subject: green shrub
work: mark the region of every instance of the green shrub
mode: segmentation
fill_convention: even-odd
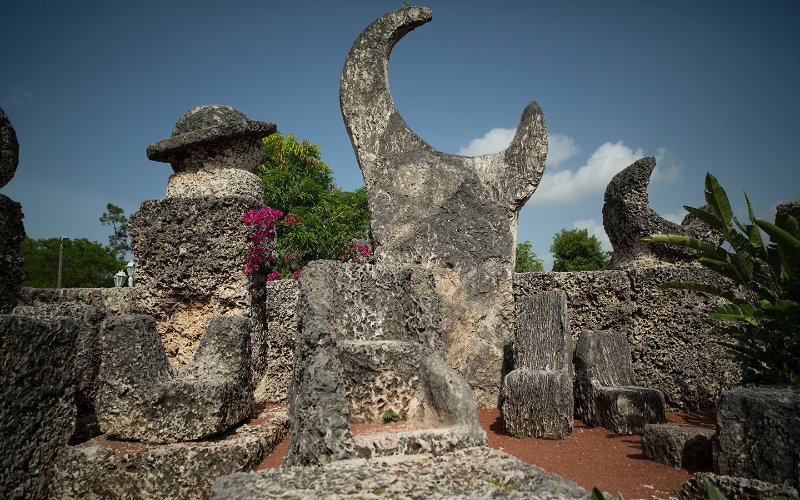
[[[663,287],[684,289],[704,292],[725,299],[726,303],[709,311],[710,318],[721,321],[707,333],[719,337],[719,342],[742,367],[745,382],[788,384],[800,386],[800,258],[800,232],[797,219],[786,214],[777,214],[774,224],[755,217],[749,198],[744,194],[748,209],[749,223],[742,223],[733,214],[727,195],[714,176],[708,173],[705,180],[705,196],[708,211],[690,207],[684,208],[703,221],[720,234],[724,240],[718,245],[682,235],[652,235],[642,239],[647,242],[677,245],[697,250],[699,264],[730,280],[730,287],[682,283],[663,283]],[[761,231],[769,237],[769,242],[765,242]]]

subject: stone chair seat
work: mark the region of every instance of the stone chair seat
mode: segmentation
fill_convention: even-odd
[[[645,424],[666,422],[665,405],[663,393],[659,390],[637,386],[632,366],[630,347],[624,333],[613,331],[596,331],[584,330],[578,339],[574,360],[576,377],[575,388],[576,415],[588,425],[601,426],[618,434],[642,434]]]
[[[103,324],[101,334],[102,360],[98,376],[96,411],[101,431],[117,438],[154,443],[170,443],[198,439],[223,432],[247,417],[252,409],[253,385],[250,363],[250,321],[244,316],[219,316],[212,319],[190,364],[179,368],[170,367],[153,318],[142,314],[109,317]]]
[[[487,445],[487,439],[479,423],[472,391],[467,383],[443,358],[441,348],[441,315],[431,271],[421,266],[354,264],[315,260],[306,267],[300,281],[299,309],[302,319],[295,355],[295,369],[290,389],[291,443],[283,462],[284,466],[318,464],[335,460],[415,453],[440,453],[454,449]],[[353,434],[352,429],[362,424],[381,424],[389,410],[410,424],[432,424],[393,432]]]
[[[513,433],[522,433],[532,437],[550,439],[561,439],[571,434],[573,425],[573,385],[571,365],[571,335],[568,321],[566,295],[562,292],[549,291],[516,298],[517,320],[513,345],[514,369],[503,380],[503,400],[502,407],[504,423],[507,431]]]

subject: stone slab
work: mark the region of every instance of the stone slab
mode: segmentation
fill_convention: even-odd
[[[645,424],[642,436],[642,446],[645,457],[678,468],[692,470],[709,469],[713,466],[712,443],[715,431],[705,427],[684,424],[670,423],[663,424]]]
[[[683,500],[705,500],[709,498],[705,485],[706,479],[721,492],[727,498],[733,500],[761,500],[765,499],[796,500],[800,499],[797,489],[784,484],[776,484],[754,479],[700,472],[693,475],[692,479],[684,483],[681,490]]]
[[[356,459],[336,462],[318,467],[293,467],[247,474],[241,473],[221,477],[214,483],[209,498],[218,500],[274,498],[291,499],[320,498],[338,499],[343,498],[372,498],[381,497],[402,499],[423,498],[439,499],[466,498],[589,499],[589,492],[572,482],[521,461],[501,451],[477,446],[438,456],[424,455],[400,456],[368,460]]]
[[[192,442],[162,445],[150,445],[110,440],[104,437],[96,438],[78,446],[70,447],[65,459],[59,465],[53,478],[51,489],[53,498],[203,499],[207,498],[209,489],[217,477],[236,472],[253,470],[275,447],[285,436],[288,430],[288,415],[284,407],[267,406],[248,422],[217,438]]]
[[[732,389],[723,393],[717,412],[717,437],[714,448],[714,472],[719,474],[746,477],[774,483],[785,483],[795,488],[800,487],[800,395],[795,388],[786,386],[763,386]]]

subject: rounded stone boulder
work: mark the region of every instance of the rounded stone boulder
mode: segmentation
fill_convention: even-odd
[[[4,187],[14,176],[18,164],[19,156],[19,147],[15,131],[11,123],[2,108],[0,108],[0,187]]]

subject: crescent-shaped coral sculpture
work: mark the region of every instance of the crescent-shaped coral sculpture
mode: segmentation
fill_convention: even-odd
[[[547,151],[547,131],[542,111],[536,102],[531,102],[524,110],[514,139],[506,150],[497,154],[469,157],[448,154],[435,150],[410,129],[399,113],[391,97],[388,80],[388,60],[393,47],[403,36],[432,18],[431,10],[423,7],[410,7],[386,14],[367,27],[355,41],[346,59],[340,83],[340,100],[343,117],[366,183],[372,220],[372,231],[378,264],[419,263],[439,269],[439,289],[445,302],[445,329],[449,342],[448,361],[462,373],[475,391],[479,404],[494,405],[498,396],[503,344],[510,338],[513,312],[512,279],[518,212],[535,190],[543,174]]]

